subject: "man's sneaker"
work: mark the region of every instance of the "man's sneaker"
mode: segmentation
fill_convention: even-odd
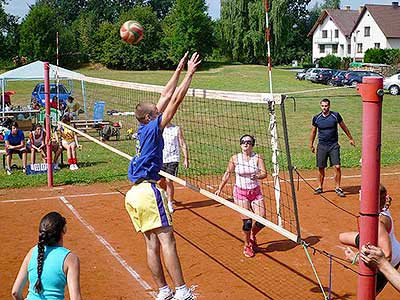
[[[12,175],[12,171],[11,170],[7,168],[6,170],[7,174],[8,175]]]
[[[243,252],[244,256],[249,258],[254,257],[255,253],[254,255],[254,251],[250,245],[249,246],[245,246]]]
[[[173,202],[168,200],[168,209],[171,214],[175,211],[174,210]]]
[[[188,289],[187,293],[183,296],[179,297],[175,295],[172,299],[173,300],[195,300],[197,297],[196,296],[191,289]]]
[[[336,188],[335,190],[336,194],[340,197],[345,197],[345,195],[342,189],[340,188]]]
[[[250,238],[250,245],[253,251],[254,252],[258,252],[259,250],[259,248],[257,242],[256,237],[252,237],[254,238]]]
[[[24,167],[23,166],[22,171],[25,175],[26,173],[26,168]]]
[[[323,191],[321,187],[319,187],[314,190],[314,195],[317,195],[323,193]]]
[[[166,294],[167,293],[162,293],[160,292],[157,296],[156,300],[173,300],[174,298],[174,296],[171,290],[170,292]]]

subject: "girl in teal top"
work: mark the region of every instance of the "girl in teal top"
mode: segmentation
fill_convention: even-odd
[[[63,237],[66,232],[66,220],[58,212],[51,212],[44,216],[41,221],[39,227],[39,239],[38,244],[31,249],[26,256],[22,264],[14,284],[12,291],[12,296],[14,300],[23,300],[22,290],[29,279],[29,291],[26,299],[31,300],[64,300],[64,290],[68,280],[69,284],[68,287],[71,300],[81,300],[79,277],[80,269],[79,261],[78,257],[67,249],[63,247]]]

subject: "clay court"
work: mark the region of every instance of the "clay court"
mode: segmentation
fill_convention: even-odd
[[[84,299],[155,299],[154,283],[146,266],[145,245],[140,234],[135,233],[124,207],[124,194],[129,188],[129,182],[76,186],[60,186],[50,189],[45,187],[32,189],[0,190],[0,236],[2,245],[0,249],[0,299],[10,299],[11,288],[19,267],[26,253],[37,241],[37,226],[42,216],[49,211],[57,210],[67,218],[68,231],[65,237],[64,246],[74,251],[81,259],[81,286]],[[187,284],[197,286],[195,291],[200,299],[269,299],[274,300],[307,299],[311,300],[324,298],[303,247],[266,228],[257,236],[262,251],[253,258],[245,258],[242,254],[241,222],[236,212],[186,188],[178,187],[176,195],[177,207],[173,217],[178,248]],[[358,193],[361,181],[359,169],[344,169],[343,174],[343,186],[347,198],[338,198],[333,191],[333,178],[327,179],[325,197],[314,196],[311,189],[301,180],[297,193],[298,205],[302,238],[312,247],[339,257],[344,258],[337,236],[342,231],[357,230],[357,217],[359,208]],[[356,300],[357,268],[350,270],[351,264],[333,262],[332,268],[331,299]],[[381,182],[385,185],[393,199],[391,211],[395,219],[400,214],[400,166],[381,169]],[[330,267],[329,258],[309,247],[309,253],[328,296]],[[380,300],[390,300],[398,298],[398,293],[389,284],[379,296]],[[311,185],[315,185],[315,172],[300,172]],[[398,238],[400,233],[399,223],[395,221]],[[333,171],[329,169],[328,176],[332,176]]]

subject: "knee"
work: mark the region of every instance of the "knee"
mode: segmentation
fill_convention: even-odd
[[[250,219],[244,219],[243,221],[243,225],[242,227],[243,231],[247,232],[251,231],[252,225],[252,220]]]

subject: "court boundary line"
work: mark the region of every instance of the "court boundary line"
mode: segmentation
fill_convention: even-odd
[[[110,253],[125,269],[145,290],[147,294],[153,298],[153,299],[157,297],[157,294],[153,290],[153,289],[122,257],[115,249],[104,237],[97,233],[93,226],[88,223],[80,214],[71,203],[67,200],[65,196],[58,196],[58,198],[73,214],[83,226],[93,234],[94,234],[97,239]]]
[[[60,195],[56,195],[58,196],[52,196],[40,198],[38,197],[33,198],[15,199],[0,200],[0,203],[20,202],[37,201],[42,200],[46,200],[59,199]],[[67,195],[67,197],[71,198],[90,197],[97,196],[110,195],[119,194],[119,192],[106,192],[102,193],[97,193],[83,194],[79,194]]]

